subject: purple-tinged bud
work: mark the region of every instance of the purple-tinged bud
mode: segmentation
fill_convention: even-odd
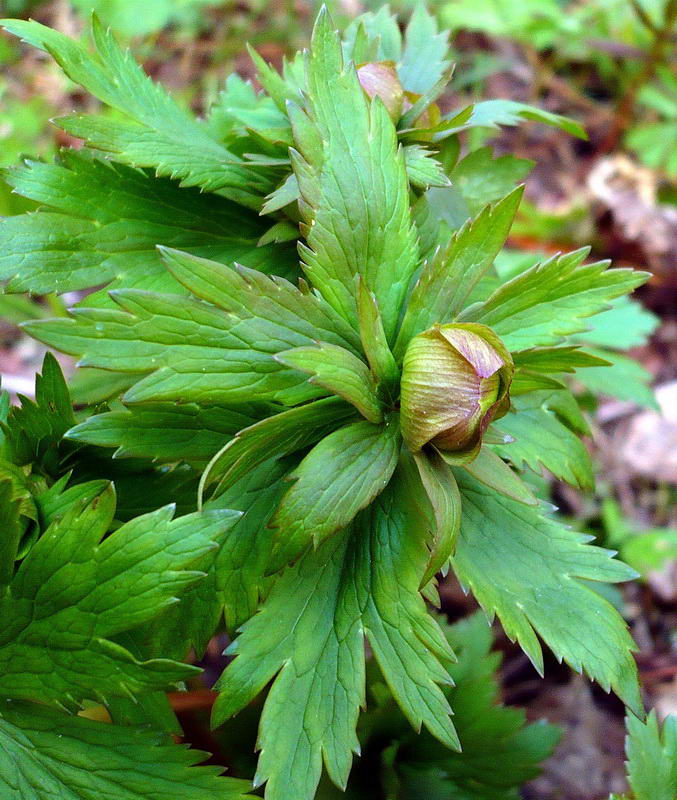
[[[378,96],[382,101],[393,122],[397,122],[402,114],[404,99],[404,92],[398,76],[394,62],[390,61],[381,61],[379,62],[368,62],[357,67],[357,73],[359,81],[366,94],[371,98]]]
[[[481,445],[482,435],[492,420],[506,413],[509,407],[508,393],[514,370],[512,359],[499,337],[489,328],[478,323],[437,325],[414,337],[409,344],[404,357],[401,384],[401,424],[403,439],[414,453],[430,443],[441,452],[457,454],[460,460],[474,458]]]

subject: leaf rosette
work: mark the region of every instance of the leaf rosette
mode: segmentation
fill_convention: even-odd
[[[491,158],[487,147],[455,164],[463,131],[533,120],[581,133],[569,120],[519,104],[495,100],[443,114],[436,102],[449,80],[448,37],[420,7],[403,36],[387,9],[362,17],[341,40],[324,11],[317,21],[309,52],[286,63],[281,75],[255,55],[262,92],[233,79],[204,125],[193,119],[145,75],[95,19],[93,56],[84,45],[34,22],[8,21],[6,28],[53,55],[67,74],[116,110],[115,115],[68,117],[58,124],[90,146],[54,165],[31,163],[11,175],[13,187],[40,204],[40,210],[0,224],[0,277],[9,279],[8,290],[41,293],[110,285],[83,300],[68,317],[30,322],[25,328],[44,343],[78,357],[101,381],[88,395],[96,410],[112,399],[111,410],[82,419],[65,436],[85,447],[115,447],[116,458],[148,459],[160,468],[184,466],[198,488],[198,513],[158,526],[179,538],[220,509],[237,509],[216,543],[219,552],[198,562],[206,576],[160,619],[174,652],[203,651],[222,619],[234,635],[212,717],[220,725],[270,686],[261,719],[256,786],[266,782],[267,800],[312,799],[324,768],[335,785],[345,788],[358,741],[354,728],[365,699],[365,642],[406,718],[451,749],[460,746],[444,685],[450,683],[451,646],[425,604],[436,601],[436,576],[451,569],[542,672],[541,642],[641,713],[633,644],[622,617],[589,583],[628,581],[634,573],[610,554],[544,514],[523,476],[544,466],[556,477],[583,486],[593,478],[589,455],[579,438],[588,427],[563,378],[576,369],[606,364],[566,338],[584,332],[588,319],[643,282],[647,274],[585,262],[586,250],[553,257],[508,279],[494,267],[520,202],[524,163]],[[6,580],[19,556],[21,498],[11,480],[4,480],[11,534]],[[104,540],[102,548],[132,535],[126,525]]]

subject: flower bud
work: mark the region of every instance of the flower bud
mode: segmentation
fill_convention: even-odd
[[[357,74],[361,85],[367,95],[371,98],[378,96],[382,101],[389,115],[394,122],[398,121],[402,113],[404,98],[404,93],[393,61],[381,61],[379,62],[368,62],[357,67]]]
[[[509,406],[508,392],[514,369],[511,356],[499,338],[490,328],[479,323],[437,325],[414,337],[409,344],[404,357],[401,384],[401,425],[403,438],[412,451],[416,452],[427,444],[433,444],[440,452],[457,454],[460,461],[473,459],[479,450],[483,433],[492,420],[506,413]]]

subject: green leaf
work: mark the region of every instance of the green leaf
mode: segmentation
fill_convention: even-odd
[[[596,396],[608,396],[656,410],[658,405],[651,385],[655,377],[633,358],[609,350],[591,349],[592,354],[605,359],[611,366],[586,369],[584,373],[576,375],[576,382],[581,384]]]
[[[148,731],[111,725],[82,718],[65,716],[40,705],[2,700],[0,707],[0,790],[6,800],[76,800],[99,800],[103,797],[114,797],[126,800],[199,800],[212,795],[228,800],[245,800],[249,784],[245,781],[219,777],[221,768],[211,766],[194,766],[208,757],[207,753],[163,742],[163,737]]]
[[[601,368],[611,365],[604,357],[596,355],[589,351],[581,350],[579,346],[565,346],[542,348],[534,348],[513,353],[513,359],[516,369],[548,374],[555,373],[572,373],[581,368]]]
[[[519,183],[525,179],[533,167],[535,162],[509,155],[493,158],[491,147],[482,147],[467,154],[453,169],[449,175],[453,187],[462,196],[465,217],[459,221],[459,226],[467,218],[474,217],[488,204],[497,201],[506,195]]]
[[[196,296],[219,307],[243,320],[249,320],[263,326],[274,323],[294,333],[304,343],[313,343],[318,339],[349,350],[357,356],[361,353],[359,336],[333,308],[320,297],[313,293],[304,293],[288,281],[276,275],[269,276],[237,264],[233,267],[217,263],[182,252],[160,247],[167,267],[174,277]],[[270,328],[269,336],[275,336],[275,328]]]
[[[77,503],[62,517],[53,522],[24,559],[7,590],[0,599],[0,611],[7,622],[0,638],[0,690],[5,697],[65,703],[161,688],[194,673],[194,668],[166,660],[139,661],[110,638],[147,621],[176,601],[175,596],[203,574],[187,569],[190,564],[214,547],[213,538],[222,534],[239,516],[237,512],[210,512],[190,515],[172,521],[173,510],[170,506],[130,521],[101,541],[112,521],[116,501],[110,487],[89,503]]]
[[[402,35],[396,18],[390,11],[389,6],[383,5],[375,12],[369,11],[352,20],[346,29],[344,36],[344,50],[347,58],[352,58],[357,64],[369,59],[360,58],[360,53],[354,54],[355,44],[361,28],[369,43],[362,49],[367,51],[372,45],[376,47],[371,60],[399,62],[402,52]]]
[[[632,290],[647,280],[650,274],[625,268],[607,269],[608,262],[582,263],[589,251],[587,247],[568,254],[555,256],[527,270],[501,286],[484,302],[473,305],[459,316],[462,321],[481,322],[491,327],[503,340],[508,349],[515,350],[558,344],[564,337],[585,330],[584,318],[589,317],[604,309],[609,300]]]
[[[271,411],[272,407],[250,405],[237,407],[199,406],[192,404],[145,404],[92,416],[67,431],[67,438],[78,442],[104,447],[116,447],[114,457],[150,458],[163,463],[174,463],[180,460],[193,464],[206,464],[222,446],[225,438],[234,436],[239,431],[254,424]]]
[[[302,329],[311,327],[304,322],[253,317],[246,307],[227,312],[194,299],[132,290],[120,290],[111,294],[122,310],[76,308],[65,318],[25,323],[31,335],[47,344],[70,354],[80,356],[79,365],[128,372],[149,373],[123,395],[129,403],[165,401],[194,402],[210,405],[221,403],[247,403],[255,395],[258,401],[275,400],[293,405],[325,393],[309,385],[304,375],[284,367],[273,359],[274,354],[293,347],[314,344],[315,339]]]
[[[20,522],[22,498],[16,495],[13,481],[9,478],[2,476],[0,480],[0,529],[3,533],[0,537],[0,591],[11,582],[14,571],[14,563],[17,556],[20,542],[24,527]]]
[[[153,652],[185,659],[191,646],[202,656],[224,616],[228,631],[234,631],[256,612],[260,601],[264,598],[270,581],[265,579],[272,543],[272,531],[267,524],[287,485],[283,480],[290,466],[283,460],[272,459],[249,470],[246,475],[220,496],[217,501],[208,503],[207,509],[226,508],[241,511],[242,515],[227,532],[217,552],[202,557],[194,566],[206,573],[206,577],[200,580],[186,591],[180,602],[169,609],[153,625]]]
[[[408,180],[415,187],[424,190],[434,187],[447,187],[451,185],[450,180],[445,173],[443,165],[436,159],[434,153],[416,144],[405,146],[403,150]]]
[[[301,228],[308,244],[301,247],[304,271],[329,303],[357,328],[355,276],[359,274],[378,300],[387,337],[391,340],[418,258],[415,230],[410,217],[407,180],[403,154],[398,149],[396,131],[383,104],[378,99],[368,102],[352,64],[344,64],[339,40],[331,27],[326,13],[321,13],[316,24],[308,65],[308,113],[294,107],[290,109],[297,152],[292,150],[292,162],[301,192],[300,210],[304,223]]]
[[[455,721],[462,747],[462,752],[454,752],[444,748],[427,735],[399,737],[394,767],[401,791],[397,798],[423,798],[431,800],[515,800],[515,790],[538,775],[540,763],[550,755],[560,736],[559,728],[541,721],[527,725],[524,710],[500,704],[500,689],[497,675],[501,654],[491,651],[493,636],[484,614],[478,612],[452,626],[442,625],[445,635],[458,657],[458,662],[448,668],[455,685],[444,690],[455,713]]]
[[[152,167],[159,176],[181,179],[183,186],[197,186],[204,190],[213,191],[227,188],[229,197],[255,208],[272,187],[260,171],[247,167],[242,160],[210,135],[207,128],[178,106],[160,86],[152,82],[130,55],[118,46],[111,32],[104,29],[95,15],[92,21],[92,33],[96,51],[92,56],[84,46],[56,31],[32,21],[3,20],[1,24],[10,32],[32,45],[50,53],[68,76],[106,104],[123,114],[124,118],[85,116],[79,115],[62,119],[59,124],[72,135],[86,139],[95,148],[116,154],[116,160],[138,167]]]
[[[277,274],[291,274],[294,269],[291,250],[276,249],[273,263],[271,247],[257,248],[257,242],[266,226],[252,213],[220,197],[208,196],[195,189],[180,189],[174,181],[156,178],[147,173],[71,151],[63,151],[61,165],[28,161],[26,166],[12,171],[8,178],[17,193],[33,199],[50,210],[6,218],[0,225],[0,278],[10,279],[6,289],[13,292],[28,291],[36,293],[63,292],[101,286],[177,291],[179,287],[163,266],[156,250],[156,244],[166,244],[228,263],[235,261],[266,270],[274,263]],[[106,291],[86,299],[86,304],[111,305]]]
[[[380,423],[383,419],[383,407],[378,397],[376,382],[366,364],[346,349],[324,342],[312,347],[302,347],[282,352],[274,357],[277,361],[289,367],[311,375],[308,382],[321,386],[350,403],[371,423]]]
[[[456,473],[463,500],[461,534],[452,565],[461,582],[468,586],[487,613],[497,614],[508,636],[519,643],[539,672],[543,673],[543,657],[537,634],[550,648],[558,659],[566,661],[576,671],[583,671],[607,691],[613,689],[635,714],[643,714],[635,663],[631,654],[636,648],[621,617],[606,600],[580,581],[625,582],[636,575],[629,567],[611,558],[612,552],[587,544],[590,538],[565,528],[529,507],[493,492],[460,469]]]
[[[504,434],[508,434],[513,440],[509,444],[493,446],[500,456],[510,461],[520,470],[526,466],[539,473],[542,465],[557,478],[580,488],[591,489],[595,483],[590,455],[578,435],[588,433],[587,425],[582,417],[575,400],[567,389],[547,389],[533,392],[511,398],[515,413],[510,413],[494,424],[494,428]]]
[[[631,533],[620,545],[621,558],[645,577],[654,570],[662,570],[671,562],[677,562],[677,528],[658,528]]]
[[[290,173],[284,181],[284,182],[266,197],[266,201],[261,210],[261,214],[270,214],[280,210],[293,203],[298,201],[300,197],[300,192],[297,178],[294,173]]]
[[[452,239],[449,245],[424,264],[421,274],[413,289],[395,347],[395,355],[401,359],[405,348],[412,337],[429,328],[432,324],[449,322],[459,313],[473,288],[490,268],[495,257],[505,242],[523,191],[518,188],[494,206],[487,206],[477,218],[467,223]]]
[[[531,105],[508,99],[493,99],[479,102],[474,105],[472,116],[467,127],[487,127],[496,128],[502,125],[507,126],[513,126],[518,125],[527,120],[534,121],[551,126],[582,139],[588,138],[584,128],[580,123],[567,117],[549,112]]]
[[[214,493],[214,498],[238,481],[250,470],[272,458],[290,454],[314,444],[355,416],[354,409],[338,398],[330,397],[276,414],[240,431],[215,455],[203,474],[200,491],[219,479],[219,483]]]
[[[40,522],[40,526],[43,530],[60,518],[72,507],[77,504],[86,505],[90,503],[108,488],[109,482],[104,479],[99,479],[75,484],[66,489],[72,473],[66,473],[46,490],[34,496],[35,505],[38,511],[38,518]]]
[[[400,370],[393,356],[387,341],[377,301],[375,295],[367,289],[364,283],[358,278],[358,316],[360,335],[363,349],[373,373],[385,386],[387,390],[396,393],[399,387]]]
[[[409,92],[421,95],[429,91],[448,69],[450,62],[448,58],[449,54],[448,31],[439,32],[436,18],[429,13],[421,3],[414,10],[405,32],[404,48],[398,68],[398,73],[404,89]]]
[[[0,423],[4,429],[6,445],[14,463],[19,466],[32,465],[33,471],[40,472],[57,473],[63,455],[60,446],[64,433],[75,423],[69,392],[58,362],[51,353],[46,353],[43,362],[41,374],[35,376],[35,402],[20,395],[21,407],[13,406],[8,413],[6,422]]]
[[[590,329],[579,335],[577,339],[589,345],[617,350],[624,350],[646,344],[649,338],[656,330],[660,323],[660,319],[654,314],[643,307],[641,303],[626,296],[621,296],[612,301],[609,309],[598,314],[590,322]]]
[[[232,73],[226,78],[225,89],[219,93],[215,103],[210,107],[207,123],[210,132],[227,146],[237,143],[237,150],[243,150],[241,139],[251,133],[270,144],[278,144],[291,145],[291,128],[283,105],[281,111],[276,105],[273,98],[268,96],[263,92],[257,92],[249,81],[245,81],[236,73]],[[260,165],[265,155],[249,152],[244,156]],[[257,145],[253,139],[246,143],[251,147]],[[257,55],[250,48],[250,54],[253,58]],[[297,93],[289,97],[299,99]],[[279,153],[286,155],[286,148]]]
[[[627,732],[626,747],[628,779],[633,792],[634,800],[672,800],[677,794],[677,716],[667,716],[662,727],[657,723],[656,713],[652,710],[644,723],[629,714],[626,719]]]
[[[218,725],[249,703],[274,677],[265,705],[258,740],[261,751],[255,785],[267,781],[266,800],[312,800],[323,763],[336,786],[345,787],[352,756],[360,748],[354,730],[360,705],[364,702],[364,638],[365,634],[389,687],[416,731],[423,724],[447,746],[459,747],[449,716],[450,709],[438,684],[449,680],[441,661],[453,660],[453,654],[435,622],[428,615],[418,589],[427,561],[425,535],[409,488],[397,480],[356,520],[351,529],[328,540],[315,551],[309,551],[297,565],[283,574],[259,613],[249,621],[228,651],[236,656],[217,683],[221,691],[213,710],[213,722]],[[259,645],[266,640],[265,652]]]
[[[476,480],[500,494],[526,505],[533,506],[539,503],[527,486],[505,462],[489,448],[483,447],[475,458],[464,466],[465,470]]]
[[[311,542],[317,547],[327,538],[349,524],[359,511],[369,505],[388,483],[397,464],[400,448],[399,426],[396,419],[391,417],[381,426],[366,421],[358,422],[340,429],[322,439],[288,477],[295,482],[284,496],[270,523],[271,527],[277,529],[271,569],[278,569],[298,557]]]
[[[435,452],[428,454],[421,451],[414,455],[421,481],[432,507],[435,523],[431,545],[430,560],[420,586],[425,586],[447,563],[455,548],[461,521],[461,497],[452,471],[448,464]]]

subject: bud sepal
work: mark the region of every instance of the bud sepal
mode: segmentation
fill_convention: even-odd
[[[402,434],[410,450],[415,453],[427,445],[433,445],[447,460],[459,465],[476,457],[481,446],[483,434],[491,422],[506,413],[509,407],[509,390],[514,371],[512,358],[498,336],[489,327],[476,323],[438,324],[411,339],[404,356],[400,397]]]

